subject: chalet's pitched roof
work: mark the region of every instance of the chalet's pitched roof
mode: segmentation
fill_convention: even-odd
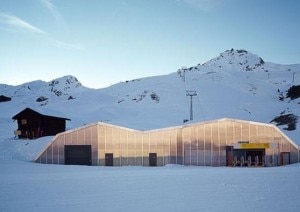
[[[49,117],[60,119],[69,120],[70,122],[70,119],[69,118],[65,118],[58,115],[57,116],[57,112],[43,109],[44,110],[34,110],[30,108],[26,108],[11,118],[15,120],[23,116],[25,113],[30,112],[40,116]]]
[[[0,95],[0,102],[4,102],[11,101],[11,98],[3,95]]]

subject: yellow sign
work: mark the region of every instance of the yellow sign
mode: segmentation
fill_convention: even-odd
[[[270,143],[241,143],[240,145],[240,149],[263,149],[270,148]]]

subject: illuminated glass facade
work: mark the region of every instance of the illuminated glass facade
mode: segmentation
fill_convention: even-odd
[[[101,166],[109,165],[118,166],[147,166],[152,165],[163,166],[167,164],[175,164],[199,166],[276,166],[299,162],[299,150],[297,145],[284,134],[275,125],[231,119],[221,119],[219,120],[209,121],[169,128],[146,131],[140,131],[103,123],[98,123],[89,125],[73,130],[58,134],[48,146],[37,157],[35,161],[40,163],[55,164],[66,164],[66,159],[71,162],[74,158],[74,165],[78,159],[76,154],[86,154],[84,153],[78,153],[74,150],[66,150],[66,146],[70,148],[75,145],[81,145],[90,146],[88,154],[90,154],[90,164],[86,165]]]

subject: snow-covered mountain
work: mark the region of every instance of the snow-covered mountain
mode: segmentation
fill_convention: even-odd
[[[269,123],[280,115],[274,124],[279,123],[283,124],[281,127],[287,135],[291,137],[296,143],[300,144],[300,126],[296,119],[300,116],[300,98],[292,98],[288,93],[293,85],[298,93],[296,85],[300,85],[300,64],[290,65],[282,65],[266,62],[261,57],[244,50],[235,50],[231,49],[222,53],[217,57],[205,63],[188,68],[182,68],[168,75],[150,77],[122,82],[103,89],[90,89],[83,86],[74,76],[67,76],[47,82],[35,81],[16,86],[0,84],[0,94],[12,98],[11,101],[0,103],[1,119],[1,137],[13,137],[13,130],[17,127],[16,123],[12,123],[11,117],[26,107],[35,108],[45,108],[63,113],[65,117],[72,119],[68,124],[69,129],[93,122],[101,121],[142,130],[179,125],[183,124],[183,120],[189,119],[190,97],[186,95],[188,91],[195,91],[198,96],[193,96],[193,112],[194,122],[221,118],[225,117],[250,120]]]
[[[246,211],[260,210],[283,211],[296,211],[299,207],[299,164],[264,169],[250,168],[244,169],[221,167],[217,168],[169,166],[152,168],[140,167],[104,167],[64,166],[29,163],[51,141],[52,137],[44,137],[36,140],[14,139],[13,131],[17,126],[11,117],[27,107],[41,111],[47,111],[71,119],[67,123],[69,129],[92,122],[101,121],[138,129],[149,129],[183,124],[183,119],[189,119],[189,107],[190,97],[186,95],[188,91],[194,91],[198,95],[193,97],[194,118],[195,122],[226,117],[265,122],[269,122],[278,116],[277,123],[284,123],[281,127],[287,135],[300,145],[300,128],[297,118],[300,114],[300,65],[281,65],[265,62],[259,57],[244,50],[228,50],[208,62],[188,68],[183,68],[171,74],[127,81],[102,89],[91,89],[84,87],[74,76],[67,76],[47,82],[37,81],[26,83],[18,86],[0,85],[0,203],[0,211],[31,211],[35,210],[50,211],[73,211],[86,210],[88,204],[90,211],[104,210],[111,211],[147,211],[147,208],[157,211],[206,210],[219,211],[221,205],[223,210]],[[63,195],[57,199],[57,190]],[[78,193],[86,193],[78,198]],[[245,209],[244,201],[249,203]],[[160,189],[165,186],[169,189]]]
[[[27,83],[17,86],[12,86],[8,85],[0,84],[0,88],[2,95],[4,94],[13,97],[20,97],[44,94],[48,95],[49,97],[54,95],[58,97],[62,96],[66,96],[70,97],[73,93],[78,91],[82,91],[85,89],[81,84],[75,77],[71,76],[66,76],[61,78],[53,80],[50,82],[46,82],[39,80]]]

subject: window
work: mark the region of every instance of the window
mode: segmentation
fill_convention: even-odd
[[[26,125],[27,123],[27,119],[21,119],[21,123],[22,125]]]

